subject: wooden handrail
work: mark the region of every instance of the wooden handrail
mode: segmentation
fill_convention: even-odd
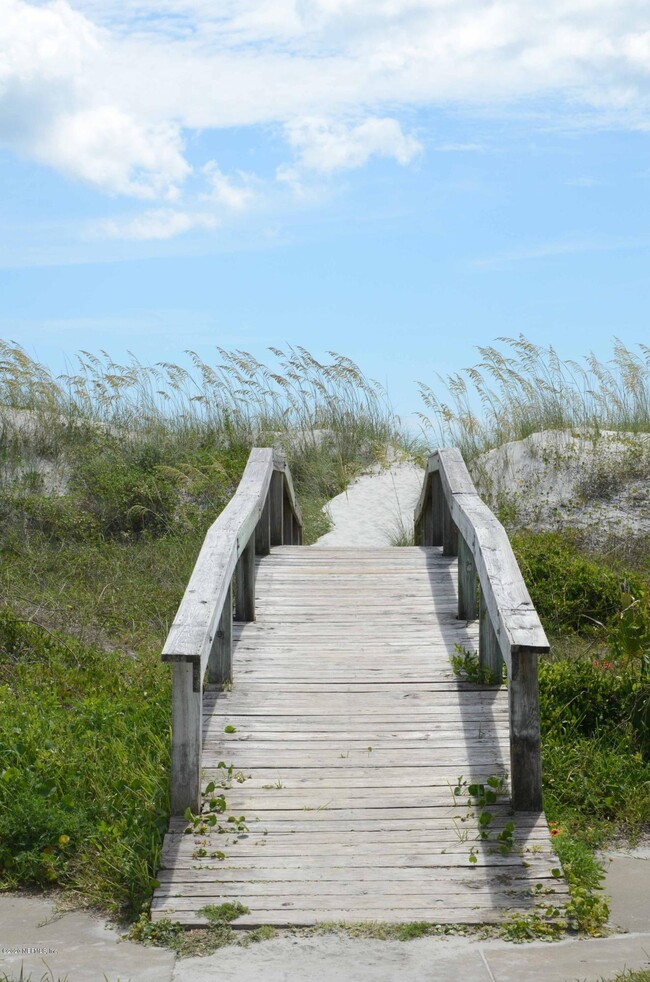
[[[187,807],[195,811],[200,807],[200,785],[202,734],[202,704],[203,682],[206,671],[210,683],[228,683],[232,678],[233,575],[235,579],[235,617],[239,620],[255,620],[255,554],[268,554],[272,545],[301,544],[303,520],[284,455],[267,448],[253,448],[236,493],[207,532],[197,560],[163,649],[162,661],[173,663],[171,810],[174,815],[183,814]]]
[[[538,680],[538,656],[549,651],[548,641],[525,584],[504,528],[478,494],[458,449],[440,449],[428,459],[422,491],[414,514],[416,541],[425,546],[442,546],[443,555],[458,555],[458,617],[465,620],[479,619],[479,665],[493,681],[500,684],[504,661],[508,678],[512,802],[516,810],[540,811],[542,806],[541,758]]]

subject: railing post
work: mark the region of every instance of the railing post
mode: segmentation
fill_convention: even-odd
[[[511,665],[508,680],[512,804],[515,811],[542,811],[541,741],[538,683],[538,656],[536,652],[524,649],[511,652]]]
[[[431,477],[430,500],[431,504],[431,540],[429,544],[433,546],[439,546],[443,545],[443,510],[446,506],[444,500],[441,477],[439,472],[432,472]]]
[[[255,621],[255,540],[253,534],[249,540],[238,560],[235,573],[236,585],[235,616],[238,621]]]
[[[289,497],[283,489],[283,544],[288,545],[293,545],[293,514],[289,500]]]
[[[503,659],[498,638],[491,621],[490,615],[483,597],[481,596],[480,601],[479,624],[479,669],[488,676],[492,684],[501,684],[503,671]]]
[[[454,556],[458,555],[458,530],[456,525],[453,520],[450,508],[445,501],[443,506],[442,515],[442,537],[443,555],[450,556]]]
[[[232,624],[233,620],[232,597],[232,584],[230,584],[227,593],[218,627],[210,651],[207,672],[208,682],[214,684],[232,681]]]
[[[284,502],[284,474],[280,471],[274,471],[272,475],[269,491],[270,511],[270,542],[271,546],[283,545],[283,524]]]
[[[173,663],[172,703],[171,815],[182,815],[188,807],[196,814],[200,809],[200,786],[202,731],[202,689],[199,663],[183,661]]]
[[[268,555],[270,552],[271,539],[270,526],[270,490],[265,500],[262,512],[255,531],[255,553],[258,555]]]
[[[458,541],[458,619],[467,621],[474,620],[478,617],[477,586],[477,571],[473,555],[464,537],[459,532]]]
[[[421,545],[429,547],[433,545],[433,529],[434,525],[433,506],[432,492],[431,491],[433,480],[431,482],[429,492],[426,496],[421,518],[420,523],[420,531]]]

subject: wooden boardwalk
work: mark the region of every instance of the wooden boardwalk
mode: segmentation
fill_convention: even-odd
[[[219,762],[231,763],[246,779],[224,791],[228,809],[218,820],[224,826],[228,815],[245,816],[248,832],[230,834],[172,819],[152,907],[152,919],[169,918],[190,926],[206,923],[203,906],[237,899],[251,910],[237,925],[312,925],[326,920],[461,923],[495,922],[564,901],[567,886],[551,872],[558,866],[543,813],[511,812],[508,789],[483,810],[491,815],[488,838],[479,839],[479,806],[468,804],[468,786],[509,772],[508,689],[458,682],[449,664],[456,645],[476,650],[480,623],[458,620],[457,559],[436,547],[380,549],[330,549],[280,545],[256,559],[255,621],[233,625],[233,688],[207,685],[203,695],[202,787],[223,780]],[[514,847],[500,851],[497,833],[513,821]]]

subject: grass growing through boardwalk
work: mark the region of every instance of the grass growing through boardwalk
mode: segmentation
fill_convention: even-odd
[[[387,442],[405,443],[380,388],[367,381],[351,361],[336,355],[320,364],[303,349],[277,353],[276,365],[264,366],[244,354],[221,352],[221,365],[213,369],[195,358],[193,375],[178,366],[115,365],[106,357],[82,356],[78,373],[58,380],[16,346],[0,344],[0,700],[0,886],[55,884],[113,913],[135,919],[150,897],[168,815],[170,672],[159,663],[159,653],[207,529],[235,491],[252,445],[281,445],[288,457],[306,521],[305,542],[312,541],[328,527],[319,507],[364,466],[384,454]]]

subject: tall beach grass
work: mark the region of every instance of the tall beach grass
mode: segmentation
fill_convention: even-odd
[[[458,446],[467,460],[504,443],[523,439],[536,432],[563,429],[585,431],[650,432],[650,347],[639,343],[633,350],[615,338],[611,359],[600,361],[592,352],[580,362],[561,359],[553,347],[537,344],[521,335],[517,338],[497,338],[501,346],[479,347],[480,361],[473,366],[439,379],[439,388],[426,383],[418,383],[425,410],[418,415],[430,443],[436,446]]]

